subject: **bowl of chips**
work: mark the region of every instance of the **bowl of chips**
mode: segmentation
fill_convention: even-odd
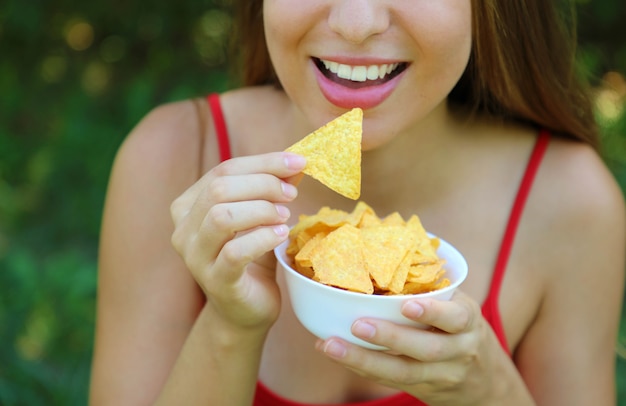
[[[411,297],[425,297],[448,301],[467,276],[468,265],[461,253],[445,240],[426,232],[417,216],[413,216],[406,222],[397,212],[380,219],[365,202],[359,202],[351,213],[324,207],[317,214],[301,216],[298,223],[291,229],[289,238],[275,249],[279,267],[284,272],[289,296],[294,313],[302,325],[315,336],[323,339],[338,337],[370,349],[382,350],[386,348],[366,342],[352,335],[351,326],[358,319],[363,317],[385,319],[399,324],[428,328],[401,315],[401,306]]]

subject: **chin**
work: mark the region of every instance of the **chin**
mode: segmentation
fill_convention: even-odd
[[[361,145],[361,151],[365,152],[374,150],[390,142],[394,137],[388,135],[376,137],[377,136],[369,136],[371,135],[366,136],[364,135]]]

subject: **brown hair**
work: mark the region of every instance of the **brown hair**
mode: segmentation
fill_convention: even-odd
[[[240,0],[234,2],[235,31],[232,37],[231,47],[237,61],[235,76],[241,85],[250,86],[271,84],[279,85],[278,80],[271,62],[265,40],[263,20],[263,0]]]
[[[468,107],[475,111],[507,119],[526,122],[545,128],[562,135],[587,142],[598,148],[598,132],[586,83],[577,70],[575,13],[573,1],[563,1],[566,5],[559,7],[556,1],[534,0],[472,0],[473,18],[473,47],[468,67],[449,98],[452,103]],[[262,0],[242,0],[237,7],[237,50],[240,60],[240,80],[243,85],[279,84],[268,54],[263,29]]]

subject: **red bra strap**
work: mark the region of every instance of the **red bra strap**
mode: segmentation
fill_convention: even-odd
[[[498,313],[494,319],[497,325],[493,325],[495,331],[503,333],[501,322],[498,309],[498,301],[501,285],[513,245],[519,222],[535,177],[550,140],[550,134],[545,130],[541,130],[539,134],[533,150],[528,162],[526,170],[517,193],[516,198],[512,207],[508,222],[497,259],[492,280],[487,299],[485,301],[485,307],[489,308]],[[505,348],[506,344],[504,334],[497,334]]]
[[[220,157],[220,161],[224,161],[231,158],[230,146],[227,129],[218,93],[212,93],[207,96],[207,100],[211,111],[216,133],[219,149]]]

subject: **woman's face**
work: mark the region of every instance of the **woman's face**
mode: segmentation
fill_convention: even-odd
[[[448,94],[460,78],[468,62],[471,46],[471,0],[265,0],[263,6],[265,30],[268,48],[275,69],[284,89],[313,126],[317,127],[353,107],[362,107],[365,112],[363,147],[370,148],[379,145],[398,132],[407,131],[441,111]]]

